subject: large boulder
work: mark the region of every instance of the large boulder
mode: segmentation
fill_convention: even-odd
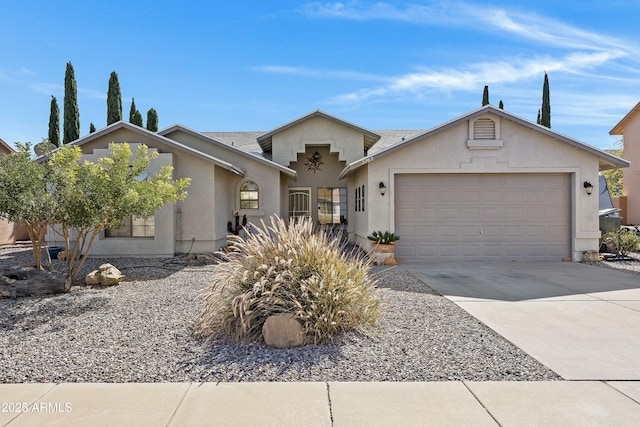
[[[112,265],[108,263],[101,265],[98,269],[91,272],[85,277],[85,283],[88,285],[98,285],[109,286],[114,285],[121,282],[125,280],[125,276],[118,269]]]
[[[276,348],[288,348],[303,345],[305,338],[304,331],[300,322],[293,315],[287,314],[281,314],[268,317],[265,322],[262,329],[262,334],[266,344],[271,347]]]
[[[32,267],[11,267],[0,270],[0,296],[10,298],[66,292],[65,285],[65,276],[61,273],[37,269]]]

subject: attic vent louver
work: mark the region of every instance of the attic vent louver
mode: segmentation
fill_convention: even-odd
[[[476,140],[481,139],[496,140],[496,135],[495,122],[488,118],[480,118],[474,122],[473,139]]]

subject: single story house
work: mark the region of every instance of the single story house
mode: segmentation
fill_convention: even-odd
[[[598,171],[630,165],[627,161],[488,104],[429,130],[373,131],[317,110],[265,132],[199,132],[178,124],[154,133],[121,120],[75,141],[88,160],[106,156],[110,142],[145,144],[160,154],[149,168],[172,164],[176,178],[191,177],[186,200],[163,208],[151,219],[133,219],[118,230],[106,231],[95,244],[91,255],[114,256],[170,256],[176,253],[216,251],[226,243],[228,222],[244,217],[252,224],[275,214],[285,217],[310,216],[324,231],[345,233],[349,240],[365,248],[371,247],[367,237],[375,230],[395,232],[401,239],[395,244],[398,262],[460,260],[581,260],[584,251],[598,250],[600,234],[598,216]]]
[[[640,225],[640,101],[610,130],[610,135],[619,135],[623,136],[624,142],[623,157],[631,163],[630,167],[623,170],[623,195],[616,204],[618,208],[622,208],[622,213],[624,224],[631,225]]]

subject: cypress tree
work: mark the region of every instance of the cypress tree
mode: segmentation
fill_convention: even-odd
[[[117,73],[114,71],[112,71],[110,77],[108,86],[107,107],[107,126],[118,121],[122,120],[122,106],[121,91]]]
[[[536,124],[537,122],[537,124],[541,124],[541,113],[540,109],[538,109],[537,118]]]
[[[502,100],[500,100],[499,103],[499,109],[504,109],[504,105]]]
[[[56,97],[52,95],[51,99],[50,110],[49,127],[48,136],[49,142],[53,144],[57,147],[61,146],[60,145],[60,113]]]
[[[482,102],[482,106],[489,104],[489,89],[487,85],[485,85],[484,88]]]
[[[541,115],[540,124],[551,129],[550,107],[549,83],[547,73],[545,72],[543,87],[542,104],[542,108]]]
[[[94,133],[96,130],[95,125],[91,122],[90,124],[89,133]]]
[[[136,109],[135,113],[134,114],[134,119],[131,123],[141,127],[144,127],[143,120],[142,116],[139,110]]]
[[[77,95],[77,86],[74,74],[74,70],[71,62],[67,62],[65,75],[64,110],[63,139],[63,144],[67,144],[79,138],[80,131],[79,114]]]
[[[147,130],[154,132],[158,132],[158,116],[157,111],[153,108],[151,108],[147,113]]]
[[[134,123],[135,118],[135,114],[137,110],[134,98],[132,98],[132,100],[129,115],[129,121],[130,123]]]

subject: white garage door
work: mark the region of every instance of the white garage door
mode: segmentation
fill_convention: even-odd
[[[395,213],[396,233],[401,238],[396,244],[396,257],[401,261],[493,260],[552,260],[559,261],[570,255],[570,205],[570,180],[568,174],[408,174],[395,176]]]

